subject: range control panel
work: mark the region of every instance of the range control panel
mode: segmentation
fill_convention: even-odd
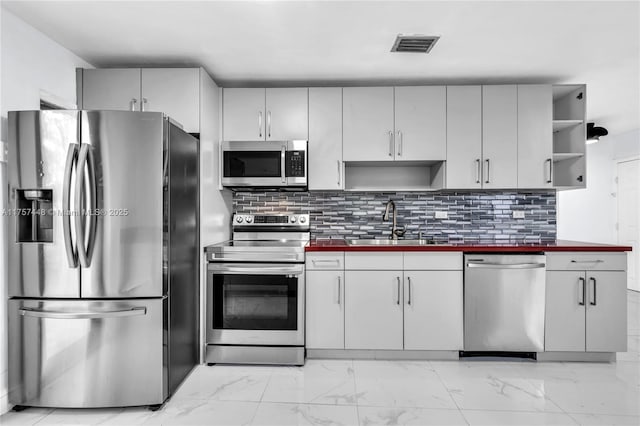
[[[295,227],[308,227],[309,223],[309,214],[277,214],[263,215],[241,214],[234,214],[232,221],[233,227],[248,226],[256,226],[265,227],[273,226],[280,227],[284,226]]]

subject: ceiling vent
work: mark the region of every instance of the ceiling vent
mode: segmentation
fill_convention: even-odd
[[[423,53],[429,53],[439,38],[438,36],[407,35],[398,35],[390,52],[400,52]]]

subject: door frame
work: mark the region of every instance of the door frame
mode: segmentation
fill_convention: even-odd
[[[615,162],[614,174],[615,180],[616,207],[616,238],[619,243],[620,240],[619,217],[619,206],[620,202],[619,191],[618,168],[621,163],[625,163],[635,161],[640,161],[640,155],[634,155],[634,156],[619,158],[614,160]],[[636,271],[636,280],[640,280],[640,271]],[[640,253],[635,253],[631,252],[628,256],[640,256]],[[637,291],[629,288],[627,282],[627,290]]]

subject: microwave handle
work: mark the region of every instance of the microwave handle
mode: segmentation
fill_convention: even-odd
[[[285,184],[286,182],[286,146],[282,146],[281,151],[281,171],[282,183]]]

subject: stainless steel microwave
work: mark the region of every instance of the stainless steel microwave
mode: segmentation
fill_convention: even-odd
[[[306,190],[308,185],[307,158],[308,142],[303,140],[294,140],[292,141],[230,141],[222,142],[221,165],[221,184],[226,187],[241,189],[253,189]]]

